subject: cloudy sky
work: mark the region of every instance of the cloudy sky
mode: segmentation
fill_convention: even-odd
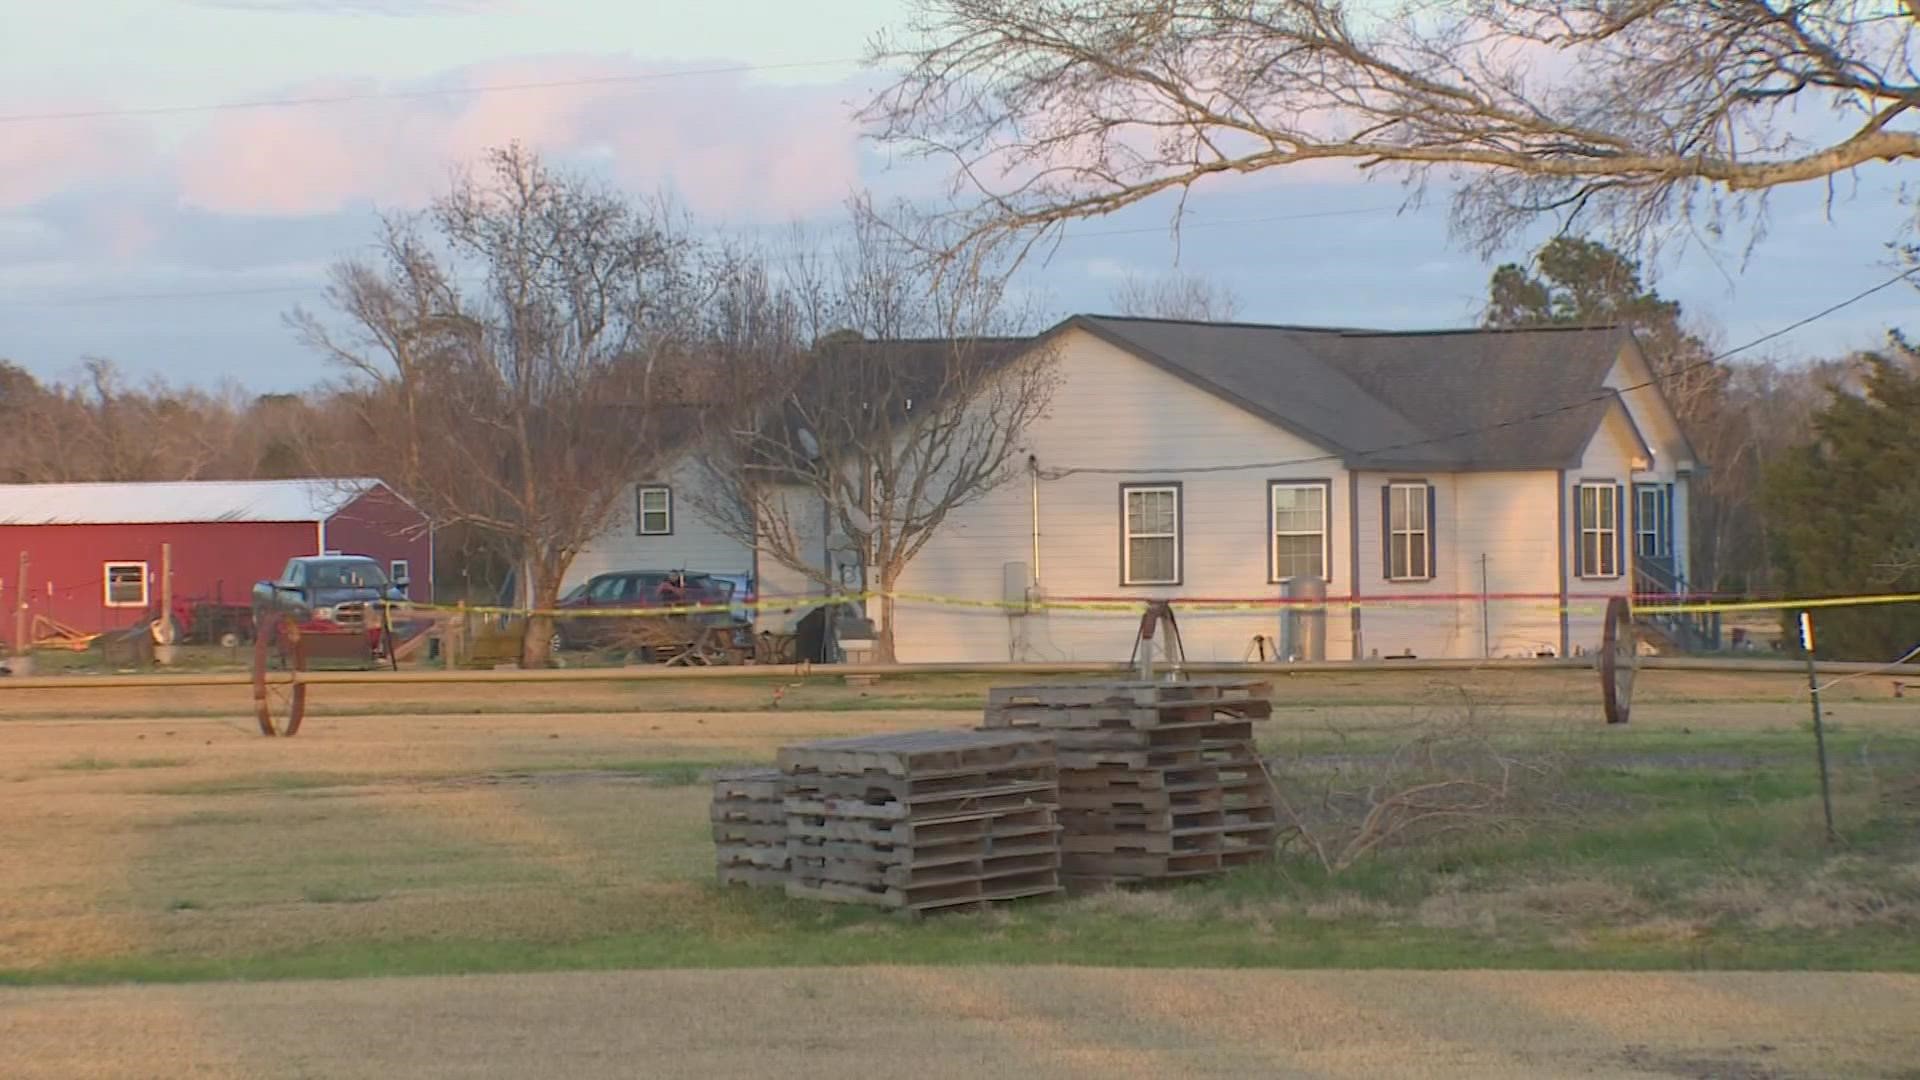
[[[451,166],[514,138],[642,194],[666,189],[716,227],[744,230],[829,218],[852,191],[932,195],[932,178],[863,141],[851,111],[879,78],[858,64],[868,36],[902,18],[898,0],[752,1],[700,4],[646,0],[87,0],[82,3],[10,4],[0,42],[0,353],[49,378],[70,373],[85,356],[108,356],[130,371],[203,384],[231,378],[254,390],[299,389],[328,375],[282,326],[284,312],[312,299],[327,263],[365,248],[375,208],[415,208],[445,186]],[[1023,282],[1058,312],[1102,309],[1120,278],[1179,267],[1227,282],[1247,319],[1392,327],[1455,326],[1475,320],[1491,265],[1448,238],[1443,201],[1408,211],[1395,184],[1321,172],[1309,179],[1264,177],[1198,193],[1177,246],[1168,235],[1168,206],[1148,206],[1086,225]],[[1718,326],[1728,345],[1760,335],[1889,276],[1886,243],[1910,217],[1894,169],[1883,170],[1774,196],[1768,229],[1756,246],[1695,244],[1658,266],[1660,288]],[[1872,343],[1892,324],[1920,332],[1920,293],[1894,288],[1766,347],[1771,356],[1825,355]]]

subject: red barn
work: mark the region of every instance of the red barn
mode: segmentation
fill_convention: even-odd
[[[370,556],[410,583],[410,598],[430,603],[434,552],[428,518],[377,479],[314,479],[304,480],[0,485],[0,599],[10,614],[20,602],[19,559],[29,561],[24,594],[30,611],[87,632],[129,627],[158,617],[162,593],[162,544],[171,544],[172,588],[176,613],[186,622],[197,605],[247,606],[255,582],[276,577],[288,558],[333,552]],[[5,619],[0,635],[11,636],[12,619]]]

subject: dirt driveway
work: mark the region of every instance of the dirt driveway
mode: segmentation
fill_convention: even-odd
[[[1868,974],[1175,971],[1054,968],[872,968],[664,971],[0,991],[0,1071],[11,1077],[736,1077],[1142,1077],[1680,1077],[1684,1078],[1911,1077],[1920,1053],[1920,977]]]

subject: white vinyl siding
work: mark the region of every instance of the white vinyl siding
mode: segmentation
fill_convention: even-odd
[[[1424,581],[1433,577],[1431,524],[1429,509],[1432,489],[1428,483],[1390,483],[1387,488],[1387,532],[1388,554],[1387,578],[1394,581]]]
[[[144,562],[108,562],[103,565],[103,593],[105,606],[112,608],[144,608],[148,606],[148,564]]]
[[[1176,486],[1126,486],[1122,489],[1122,585],[1178,584],[1180,580],[1180,488]]]
[[[1305,577],[1325,580],[1328,576],[1329,520],[1330,491],[1327,482],[1272,481],[1268,487],[1272,531],[1269,582]]]
[[[642,485],[636,489],[636,521],[638,534],[644,536],[660,536],[671,535],[673,531],[672,488],[662,485]]]
[[[672,496],[669,506],[671,534],[646,535],[641,532],[639,488],[663,488],[680,497],[704,483],[703,469],[690,457],[630,490],[614,520],[580,552],[566,573],[562,586],[563,593],[599,574],[618,571],[659,572],[678,570],[735,575],[756,574],[756,559],[752,546],[741,542],[704,517],[690,500]],[[794,582],[760,585],[759,591],[768,595],[805,590]],[[768,559],[757,570],[773,575],[777,568]]]
[[[1578,486],[1576,572],[1581,578],[1612,578],[1620,575],[1620,523],[1619,488],[1612,482],[1600,483],[1583,483]]]

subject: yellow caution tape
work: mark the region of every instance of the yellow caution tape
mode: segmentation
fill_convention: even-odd
[[[727,603],[625,608],[575,608],[543,609],[490,605],[461,605],[388,602],[400,614],[416,611],[521,617],[584,618],[656,618],[729,613],[740,610],[757,612],[860,604],[889,596],[880,590],[831,594],[788,596]],[[1428,598],[1401,596],[1378,599],[1363,597],[1331,598],[1319,602],[1169,598],[1178,612],[1202,615],[1246,613],[1277,614],[1291,607],[1325,611],[1425,607],[1433,604],[1486,603],[1574,614],[1604,614],[1607,602],[1596,598],[1567,603],[1549,598],[1491,597],[1484,601],[1471,594],[1450,594]],[[1920,593],[1786,599],[1633,604],[1636,615],[1732,613],[1920,603]],[[1147,599],[1025,600],[966,598],[914,592],[893,592],[895,602],[992,611],[1069,611],[1117,614],[1140,614],[1151,601]]]

